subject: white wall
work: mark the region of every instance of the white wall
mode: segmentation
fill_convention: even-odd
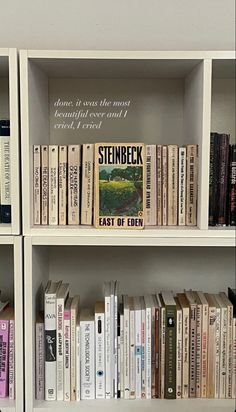
[[[0,0],[1,19],[0,30],[0,47],[9,47],[45,49],[93,49],[186,50],[234,50],[235,46],[234,34],[235,0],[63,0]]]

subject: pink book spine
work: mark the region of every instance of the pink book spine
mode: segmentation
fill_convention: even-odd
[[[3,398],[8,396],[8,357],[9,335],[9,320],[0,320],[0,398]]]
[[[15,397],[15,321],[12,319],[9,324],[9,399],[14,401]]]

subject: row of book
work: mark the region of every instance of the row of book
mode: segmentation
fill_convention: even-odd
[[[76,400],[121,398],[126,399],[140,399],[163,398],[167,399],[194,398],[231,398],[236,396],[236,289],[229,289],[228,298],[224,292],[216,294],[204,293],[200,291],[185,291],[181,293],[164,292],[136,297],[118,296],[118,281],[106,282],[104,286],[104,300],[96,302],[94,310],[80,309],[79,296],[69,297],[69,284],[49,281],[46,288],[44,298],[44,313],[36,321],[36,346],[35,355],[36,399],[72,401]]]
[[[11,223],[11,179],[10,158],[10,124],[9,120],[0,120],[0,223]]]
[[[230,145],[230,134],[211,133],[210,148],[210,166],[209,189],[209,226],[236,226],[236,144]]]
[[[3,301],[1,299],[1,290],[0,293],[0,398],[8,397],[12,400],[15,399],[15,331],[14,312],[14,308],[10,307],[9,302]]]
[[[34,225],[94,225],[99,228],[142,228],[149,225],[169,226],[184,225],[193,226],[197,224],[198,159],[198,145],[188,145],[182,148],[175,145],[148,145],[131,143],[123,144],[99,143],[91,144],[62,146],[52,145],[35,145],[33,149],[33,221]]]

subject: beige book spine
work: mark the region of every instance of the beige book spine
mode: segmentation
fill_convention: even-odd
[[[186,222],[185,218],[186,210],[185,204],[186,206],[186,148],[184,147],[180,147],[179,150],[179,172],[178,193],[178,225],[183,226],[184,226]]]
[[[216,309],[215,332],[215,393],[214,398],[219,398],[219,388],[220,370],[220,343],[221,327],[220,322],[221,324],[221,311],[219,307]]]
[[[232,356],[232,398],[235,399],[236,397],[236,318],[233,318],[233,339]]]
[[[182,354],[183,343],[182,338],[183,340],[182,330],[183,332],[183,326],[182,311],[181,309],[177,309],[177,325],[176,332],[177,330],[176,341],[177,342],[176,349],[176,398],[181,400],[182,396],[182,358],[183,352]]]
[[[163,226],[166,226],[167,224],[167,211],[168,199],[167,195],[168,193],[167,189],[168,171],[168,163],[167,150],[167,146],[163,146],[162,149],[162,222]]]
[[[208,347],[209,351],[208,352],[208,368],[207,375],[208,373],[207,384],[207,398],[214,398],[215,396],[215,374],[216,352],[216,344],[215,339],[216,331],[216,327],[215,323],[216,319],[216,308],[214,307],[209,307],[209,320]]]
[[[80,219],[79,220],[80,212],[80,145],[69,145],[68,148],[68,225],[79,225]]]
[[[189,397],[189,327],[190,321],[189,312],[189,308],[183,308],[183,346],[182,367],[182,398],[185,399]]]
[[[161,310],[161,355],[160,379],[160,398],[163,399],[164,399],[165,387],[164,382],[165,384],[165,345],[166,339],[165,337],[166,333],[165,316],[166,311],[165,307],[162,307]]]
[[[168,225],[172,226],[176,226],[177,225],[178,209],[177,211],[178,199],[178,146],[176,145],[168,145]]]
[[[229,303],[228,299],[224,293],[219,293],[227,307],[227,326],[226,357],[226,398],[232,398],[232,352],[233,330],[233,305]]]
[[[202,370],[201,377],[201,383],[202,381],[201,390],[201,396],[202,398],[206,398],[207,394],[207,375],[208,355],[208,309],[209,309],[207,304],[203,304],[202,313],[202,359],[201,372]]]
[[[58,146],[56,145],[50,145],[49,148],[49,225],[58,225]]]
[[[226,396],[226,384],[227,364],[227,307],[222,307],[221,310],[221,339],[220,346],[221,350],[220,357],[220,373],[219,392],[220,390],[219,397],[223,400]]]
[[[187,156],[186,179],[186,226],[197,226],[197,205],[198,183],[198,145],[187,145]]]
[[[156,198],[157,200],[156,193],[157,193],[156,186],[156,145],[146,145],[146,202],[145,221],[145,225],[149,226],[150,225],[157,225],[157,209]]]
[[[34,145],[33,150],[33,224],[36,225],[40,225],[41,223],[41,214],[40,210],[41,196],[41,172],[40,174],[41,165],[40,146],[38,145]]]
[[[81,225],[92,225],[93,201],[93,194],[94,172],[94,144],[84,144],[82,148],[82,191],[81,214]]]
[[[63,145],[59,147],[59,225],[66,225],[67,223],[67,171],[68,165],[67,150],[67,146]]]
[[[196,351],[196,398],[201,398],[201,373],[202,355],[202,351],[201,347],[202,343],[202,304],[198,303],[200,304],[197,304],[196,327],[197,334]]]
[[[42,145],[41,148],[41,224],[44,225],[48,225],[48,210],[49,204],[48,206],[49,200],[49,170],[48,157],[49,155],[48,150],[48,146],[46,145]]]
[[[77,393],[76,386],[76,347],[77,349],[76,340],[76,328],[78,313],[78,309],[79,301],[77,296],[76,295],[73,299],[71,307],[71,336],[70,334],[71,341],[71,383],[71,401],[76,400],[76,391]],[[72,305],[75,300],[77,300],[76,305]]]
[[[160,226],[161,226],[163,221],[162,216],[162,145],[157,145],[157,225]]]

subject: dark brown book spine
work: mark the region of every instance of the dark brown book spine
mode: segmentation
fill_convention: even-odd
[[[160,335],[159,331],[160,325],[160,319],[159,308],[156,308],[155,317],[155,398],[159,398],[160,396],[160,370],[159,365],[160,367],[160,352],[159,354],[160,348]]]
[[[220,225],[226,225],[227,215],[227,194],[228,172],[229,150],[229,135],[225,134],[221,134],[223,135],[220,135],[219,154],[219,196],[218,203],[219,205],[217,223]]]
[[[218,173],[219,151],[219,137],[217,133],[211,133],[210,140],[210,160],[209,183],[209,226],[215,226],[217,222],[216,221],[216,202],[218,185],[217,180],[218,182]]]
[[[166,331],[165,354],[165,390],[164,397],[167,399],[176,399],[176,306],[168,305],[166,307]]]
[[[232,226],[236,226],[236,144],[234,144],[230,146],[230,170],[229,189],[229,224]]]

